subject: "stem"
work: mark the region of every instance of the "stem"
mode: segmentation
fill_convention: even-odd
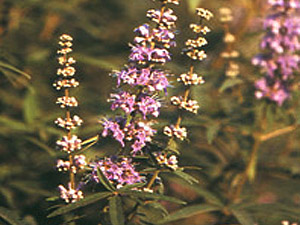
[[[188,97],[190,93],[190,86],[188,86],[185,90],[183,97],[183,101],[187,101]],[[180,114],[177,119],[177,121],[175,127],[178,128],[179,128],[180,124],[182,120],[183,119],[181,114]],[[192,64],[190,67],[189,74],[191,75],[194,71],[194,67]]]
[[[158,175],[159,175],[160,171],[155,171],[151,179],[146,187],[147,189],[151,189],[152,186],[154,182]]]
[[[260,137],[260,141],[265,141],[272,138],[285,134],[289,132],[291,132],[295,130],[298,126],[296,125],[292,125],[290,126],[276,130],[267,134],[261,135]]]
[[[75,174],[74,174],[72,169],[73,167],[73,158],[72,154],[69,154],[69,158],[70,166],[69,175],[71,187],[73,189],[75,189]],[[66,113],[66,117],[67,121],[70,121],[71,119],[71,115],[70,110],[67,106]],[[69,97],[69,90],[67,87],[64,91],[65,96],[68,97]],[[71,131],[69,130],[67,134],[68,139],[71,139]],[[66,60],[67,56],[65,53],[65,58]]]
[[[233,201],[237,200],[239,197],[247,180],[248,180],[251,169],[253,169],[253,167],[256,167],[257,157],[258,150],[261,143],[261,139],[260,136],[256,136],[254,142],[254,143],[250,157],[250,159],[240,181],[236,190],[236,192],[233,197]]]

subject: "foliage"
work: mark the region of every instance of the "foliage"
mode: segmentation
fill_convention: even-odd
[[[237,0],[211,1],[185,0],[175,10],[178,17],[178,49],[173,51],[173,61],[165,66],[177,76],[186,70],[188,61],[180,55],[180,49],[189,37],[188,24],[195,21],[194,7],[210,8],[216,16],[212,21],[212,32],[208,35],[207,60],[194,68],[202,73],[206,83],[191,90],[193,96],[200,104],[199,114],[185,117],[182,123],[191,130],[187,140],[171,142],[167,145],[169,150],[180,154],[180,170],[173,172],[169,170],[161,171],[164,182],[157,186],[163,193],[142,193],[131,189],[142,188],[144,184],[115,190],[99,170],[98,176],[103,186],[88,186],[85,191],[90,194],[83,200],[67,205],[58,198],[57,186],[66,179],[54,170],[55,161],[63,155],[55,149],[55,141],[63,132],[52,124],[60,113],[54,103],[56,94],[51,85],[55,79],[56,67],[55,53],[57,38],[61,33],[70,33],[74,38],[74,56],[77,60],[78,75],[81,85],[75,92],[80,102],[78,112],[85,122],[78,132],[81,137],[85,137],[88,148],[82,148],[88,159],[116,153],[116,142],[109,138],[97,140],[100,129],[98,119],[111,114],[107,98],[112,89],[113,79],[108,75],[113,69],[120,68],[124,62],[129,49],[127,45],[133,38],[132,30],[144,21],[144,12],[158,2],[133,0],[90,1],[86,0],[49,1],[37,0],[1,0],[0,5],[0,144],[1,159],[0,168],[0,223],[16,225],[21,224],[35,225],[40,224],[100,224],[111,225],[132,224],[240,224],[245,225],[254,224],[273,225],[285,220],[299,222],[300,177],[299,150],[299,91],[296,84],[291,97],[280,107],[268,100],[257,100],[254,95],[254,81],[260,77],[260,71],[251,64],[251,58],[259,52],[259,44],[263,31],[261,20],[268,12],[265,1],[243,1]],[[241,53],[236,61],[240,66],[240,75],[235,78],[225,76],[224,58],[218,56],[227,46],[222,41],[224,34],[224,25],[217,20],[219,7],[231,7],[234,19],[229,27],[236,37],[235,48]],[[165,107],[157,127],[162,127],[170,122],[176,122],[178,111],[171,107]],[[173,82],[174,89],[170,90],[170,97],[182,89]],[[139,221],[129,221],[125,218],[134,218],[138,214]],[[295,85],[299,80],[299,69],[295,74]],[[146,159],[136,157],[137,161],[142,162]]]

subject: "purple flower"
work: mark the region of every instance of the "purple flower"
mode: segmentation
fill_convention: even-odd
[[[175,35],[173,31],[177,17],[173,14],[173,10],[163,7],[159,10],[152,9],[147,12],[147,16],[158,25],[154,28],[146,23],[134,29],[136,36],[134,39],[134,44],[130,44],[131,50],[129,57],[129,65],[120,71],[114,71],[113,75],[117,78],[117,85],[120,89],[124,85],[127,91],[121,91],[111,95],[110,101],[112,102],[111,109],[114,110],[121,108],[124,112],[122,119],[106,120],[102,122],[104,129],[101,136],[111,135],[125,147],[125,141],[130,143],[132,156],[142,152],[142,150],[152,139],[156,131],[151,127],[153,123],[148,116],[158,117],[161,103],[152,96],[159,96],[159,91],[165,91],[169,83],[167,78],[168,74],[162,70],[157,68],[157,64],[161,65],[171,60],[171,55],[168,48],[175,46]],[[167,0],[168,3],[178,4],[178,0]],[[137,86],[137,88],[131,88]]]
[[[134,125],[134,123],[130,124],[126,127],[127,133],[126,139],[129,141],[132,141],[132,139],[134,143],[131,145],[132,149],[132,154],[135,155],[138,153],[141,153],[142,148],[146,145],[147,142],[151,142],[152,140],[152,138],[156,132],[151,126],[152,126],[152,122],[150,121],[145,122],[141,121],[137,121]]]
[[[255,94],[257,98],[266,97],[280,105],[289,97],[291,88],[289,84],[294,75],[295,71],[299,70],[299,57],[296,53],[300,48],[300,43],[299,39],[300,31],[300,18],[296,16],[298,12],[296,10],[300,8],[300,0],[269,0],[268,3],[273,8],[274,13],[266,18],[264,25],[264,27],[268,30],[261,43],[261,47],[266,52],[253,58],[252,63],[261,67],[263,72],[265,72],[266,77],[259,80],[254,84],[257,89]]]
[[[113,102],[111,106],[112,111],[113,110],[117,110],[115,109],[120,108],[127,114],[131,114],[130,113],[135,110],[134,109],[136,96],[124,91],[117,94],[111,94],[111,98],[109,101]]]
[[[151,55],[152,49],[148,47],[142,46],[132,46],[131,53],[128,60],[136,62],[140,64],[144,64],[148,61],[151,61],[148,59],[151,59]]]
[[[166,63],[166,62],[171,60],[170,53],[165,49],[156,48],[154,49],[153,49],[151,53],[149,59],[148,57],[149,61],[160,63]]]
[[[146,119],[146,115],[152,115],[156,117],[158,117],[159,113],[159,109],[161,106],[161,104],[156,100],[151,97],[147,96],[144,97],[143,96],[137,104],[139,108],[139,111],[141,111],[143,115],[144,119]]]
[[[114,138],[118,141],[119,141],[123,148],[125,146],[124,141],[125,135],[120,126],[117,122],[115,122],[108,120],[104,120],[103,122],[102,120],[102,124],[104,128],[104,129],[102,133],[102,136],[105,137],[108,135],[109,131],[111,132]]]
[[[147,87],[149,92],[160,91],[165,90],[169,84],[167,77],[169,75],[164,72],[164,71],[156,69],[148,68],[138,69],[135,67],[127,67],[121,71],[118,71],[114,74],[117,76],[118,82],[118,87],[121,83],[128,84],[131,86],[136,86],[138,85]]]
[[[161,43],[164,47],[169,48],[176,45],[175,40],[174,42],[175,36],[174,32],[171,31],[163,27],[159,27],[155,29],[151,29],[149,25],[147,24],[143,24],[134,30],[138,35],[138,36],[134,38],[134,42],[139,45],[145,46],[150,45],[155,41],[158,43]]]
[[[132,159],[124,158],[111,157],[109,158],[105,158],[97,161],[90,164],[93,170],[92,172],[92,176],[93,180],[99,183],[100,181],[97,174],[97,170],[100,169],[109,181],[116,186],[117,190],[118,189],[126,185],[134,184],[136,183],[140,183],[144,181],[144,179],[139,173],[135,171],[135,167],[131,160]]]
[[[259,99],[266,97],[273,101],[275,101],[280,107],[286,99],[290,96],[284,84],[280,82],[280,80],[274,81],[276,82],[269,81],[265,78],[263,78],[257,81],[256,80],[255,86],[257,89],[255,93],[255,96]]]
[[[161,48],[156,48],[152,49],[151,47],[147,47],[142,45],[141,46],[137,45],[138,46],[132,46],[131,53],[129,57],[130,61],[136,62],[139,64],[146,64],[147,62],[166,63],[166,62],[171,60],[170,54],[168,51],[168,50]]]

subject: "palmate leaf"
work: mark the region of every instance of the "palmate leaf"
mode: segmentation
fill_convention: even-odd
[[[112,224],[113,225],[124,225],[125,218],[124,217],[122,205],[121,197],[116,195],[111,198],[110,197],[109,204],[109,212],[110,220]]]
[[[112,193],[110,192],[103,192],[99,193],[93,194],[79,201],[62,207],[54,211],[46,217],[48,217],[49,218],[64,214],[65,214],[71,211],[79,208],[85,206],[89,205],[98,201],[106,198],[112,195]]]
[[[187,203],[179,199],[172,197],[159,194],[153,193],[148,193],[137,191],[132,191],[122,190],[117,191],[121,194],[125,194],[131,196],[139,198],[144,199],[158,200],[167,201],[179,204],[185,204]]]
[[[9,224],[14,225],[24,225],[24,223],[19,217],[16,213],[3,207],[0,207],[0,218],[1,218]]]
[[[111,182],[110,182],[99,168],[97,168],[97,174],[100,181],[104,186],[106,189],[112,192],[116,191],[116,189]]]
[[[157,224],[162,224],[177,220],[182,219],[199,214],[204,213],[216,211],[218,211],[222,209],[220,206],[209,204],[197,204],[199,205],[194,205],[185,207],[167,216],[162,220],[157,222]]]

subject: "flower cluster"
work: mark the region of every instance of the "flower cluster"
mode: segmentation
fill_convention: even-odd
[[[193,60],[195,61],[199,60],[201,61],[208,57],[207,56],[205,52],[202,48],[204,46],[208,44],[207,40],[203,37],[199,36],[201,34],[206,35],[211,30],[206,26],[202,25],[202,21],[203,19],[210,20],[213,16],[213,14],[208,10],[202,8],[198,8],[196,9],[196,13],[200,18],[200,24],[191,24],[190,27],[196,34],[198,34],[196,39],[188,39],[185,44],[186,48],[184,49],[184,53]]]
[[[83,123],[83,121],[79,116],[75,115],[74,114],[73,118],[69,117],[71,118],[64,118],[64,119],[60,117],[56,119],[55,123],[60,127],[61,127],[68,130],[74,129],[79,126]]]
[[[300,22],[299,12],[300,8],[300,0],[282,0],[278,1],[270,0],[268,2],[272,11],[271,15],[267,16],[264,23],[264,27],[267,31],[261,43],[261,47],[265,53],[260,54],[253,58],[253,64],[261,67],[263,72],[265,73],[265,77],[258,80],[255,84],[256,89],[255,95],[257,99],[267,98],[275,102],[280,106],[290,97],[291,87],[290,83],[296,71],[299,70],[300,57],[295,53],[300,50]]]
[[[174,137],[173,136],[181,140],[182,140],[186,139],[187,135],[187,131],[185,127],[179,127],[179,125],[177,126],[172,125],[168,126],[165,126],[164,129],[164,134],[170,137]]]
[[[98,177],[98,170],[102,171],[102,172],[111,183],[115,185],[117,189],[118,189],[128,184],[132,184],[139,183],[143,182],[144,178],[135,170],[135,167],[132,162],[131,159],[125,157],[119,158],[115,157],[111,157],[109,158],[105,158],[92,163],[90,165],[92,168],[92,176],[93,180],[99,183],[100,181]]]
[[[223,43],[224,41],[226,47],[224,51],[220,54],[223,59],[224,57],[225,63],[225,76],[233,78],[237,76],[240,74],[239,66],[235,61],[236,58],[240,56],[238,51],[234,49],[234,44],[236,40],[235,36],[230,31],[229,23],[232,22],[233,18],[232,12],[230,8],[224,7],[223,7],[219,9],[220,18],[220,22],[224,25],[223,26],[225,33],[223,40]]]
[[[154,155],[156,160],[159,165],[168,167],[169,168],[173,170],[176,170],[178,167],[178,161],[176,156],[174,155],[172,155],[168,156],[167,154],[160,152],[155,152]]]
[[[72,171],[74,174],[77,173],[78,170],[83,169],[84,169],[85,166],[87,166],[86,157],[83,155],[75,155],[73,160],[73,164],[71,165],[70,161],[66,161],[59,159],[57,162],[57,166],[56,166],[59,171]]]
[[[83,194],[79,187],[75,189],[72,186],[70,182],[68,185],[68,189],[66,189],[63,185],[59,185],[58,187],[60,191],[60,197],[65,200],[66,203],[73,203],[83,198]]]
[[[64,96],[58,97],[56,103],[62,108],[66,108],[66,117],[62,118],[60,117],[56,119],[55,123],[60,127],[66,130],[67,134],[57,141],[56,143],[59,149],[60,149],[68,154],[68,160],[64,160],[60,159],[57,162],[57,169],[60,171],[68,171],[70,174],[70,181],[67,190],[63,185],[59,185],[59,189],[61,194],[61,198],[65,200],[66,203],[71,203],[83,198],[83,193],[79,189],[79,187],[75,189],[75,175],[79,169],[83,169],[87,165],[84,155],[73,155],[73,153],[81,149],[82,144],[82,140],[75,135],[71,134],[71,130],[73,130],[82,124],[82,120],[79,116],[75,115],[71,116],[70,108],[79,106],[75,97],[70,96],[70,88],[74,88],[78,86],[79,82],[73,77],[76,71],[73,65],[75,62],[74,58],[68,56],[68,54],[72,52],[72,37],[68,35],[64,34],[60,36],[59,44],[62,48],[56,52],[59,54],[58,63],[62,66],[57,71],[58,78],[53,85],[58,91],[62,90],[64,92]]]
[[[200,18],[199,24],[194,23],[189,26],[196,35],[196,39],[188,39],[185,43],[185,47],[182,52],[192,60],[192,64],[189,71],[180,75],[177,79],[177,81],[182,83],[185,87],[185,92],[183,96],[172,96],[170,100],[172,105],[176,106],[180,109],[183,109],[187,111],[192,113],[197,114],[198,110],[200,107],[197,101],[190,99],[191,86],[202,84],[204,83],[204,79],[201,76],[194,72],[194,67],[193,63],[196,61],[201,61],[207,57],[205,51],[201,48],[209,43],[204,37],[200,35],[206,35],[210,30],[207,26],[203,25],[203,20],[210,20],[214,15],[208,10],[201,8],[197,8],[196,13]],[[187,131],[185,127],[179,127],[182,120],[182,116],[179,116],[176,124],[164,127],[164,134],[170,137],[175,137],[181,140],[187,139]]]
[[[115,139],[123,146],[121,147],[125,147],[125,141],[129,141],[133,142],[131,146],[132,152],[134,155],[138,153],[146,144],[148,141],[148,143],[152,141],[152,138],[156,132],[151,126],[152,126],[153,122],[151,121],[147,121],[137,120],[133,123],[127,123],[127,122],[124,118],[120,117],[118,117],[115,121],[107,120],[106,119],[102,121],[102,126],[103,124],[104,129],[101,136],[105,137],[108,135],[112,135],[114,139]]]
[[[153,118],[159,117],[161,105],[160,96],[165,93],[169,84],[168,79],[169,74],[161,69],[161,65],[171,60],[170,48],[175,46],[175,23],[177,18],[172,9],[167,7],[168,3],[177,5],[180,1],[172,0],[162,0],[162,5],[161,9],[151,9],[147,11],[147,16],[150,21],[134,29],[136,36],[132,44],[130,44],[131,50],[129,57],[129,65],[127,65],[120,71],[113,71],[112,75],[117,79],[118,92],[110,95],[111,109],[121,113],[121,116],[118,116],[114,119],[103,119],[101,122],[104,128],[102,133],[102,137],[111,136],[121,144],[122,148],[129,146],[131,155],[143,154],[142,149],[151,141],[153,136],[157,132],[151,127],[154,122]]]
[[[198,74],[194,73],[184,73],[182,74],[181,74],[177,80],[179,82],[183,82],[183,84],[187,86],[190,85],[196,85],[203,84],[205,82],[202,76],[198,76]]]
[[[185,99],[182,97],[173,96],[171,99],[171,103],[174,105],[179,107],[180,109],[184,109],[195,114],[197,114],[197,112],[200,106],[196,100],[189,100]]]
[[[117,94],[111,94],[111,98],[112,99],[108,100],[112,102],[111,109],[114,110],[119,108],[123,110],[126,114],[130,114],[134,111],[138,111],[143,114],[142,115],[145,120],[147,115],[151,115],[155,117],[158,117],[159,113],[159,109],[161,106],[160,102],[155,99],[154,97],[146,95],[139,95],[139,99],[136,99],[136,95],[133,94],[133,95],[127,92],[121,92]]]
[[[138,86],[143,86],[143,87],[148,89],[147,92],[152,92],[166,90],[166,89],[169,84],[167,77],[169,75],[164,72],[164,71],[157,69],[149,68],[143,68],[139,69],[135,67],[127,67],[121,71],[115,71],[114,75],[118,78],[118,85],[119,87],[121,83],[130,85],[131,87]]]

